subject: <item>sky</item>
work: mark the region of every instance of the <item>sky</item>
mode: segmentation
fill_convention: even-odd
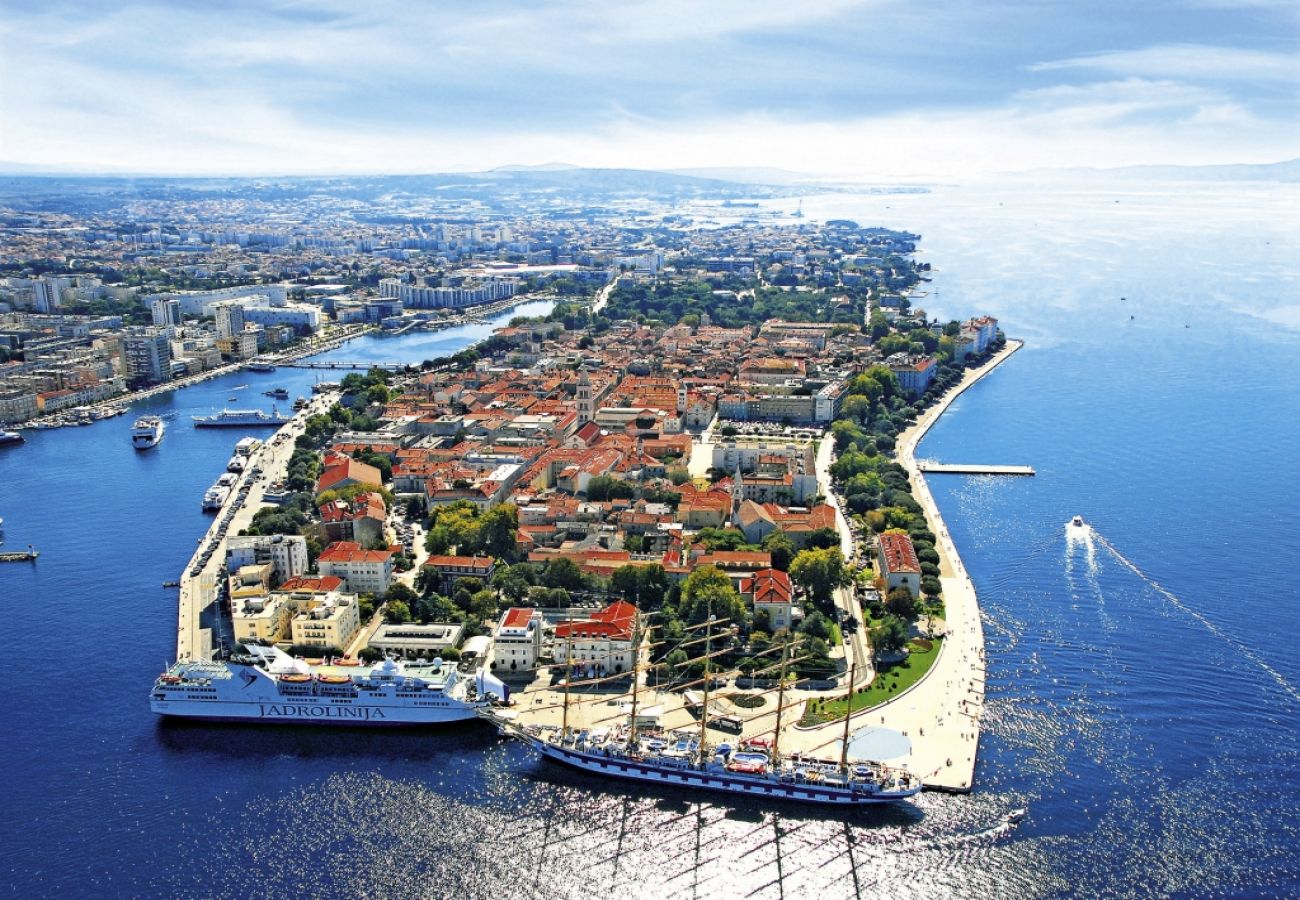
[[[143,0],[137,3],[0,0],[0,169],[208,174],[391,173],[479,170],[512,163],[644,168],[770,166],[840,178],[960,177],[1040,168],[1271,162],[1300,157],[1300,2],[1296,0],[1022,0],[810,0],[705,0],[400,2],[396,0]]]

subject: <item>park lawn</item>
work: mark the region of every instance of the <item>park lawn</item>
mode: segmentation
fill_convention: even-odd
[[[866,688],[858,689],[852,696],[852,711],[856,712],[877,706],[894,698],[917,682],[932,666],[940,651],[941,639],[931,640],[929,650],[922,649],[915,640],[909,646],[913,649],[905,661],[880,669],[871,685]],[[834,699],[809,701],[799,724],[806,726],[820,724],[844,718],[848,705],[843,695]]]
[[[831,646],[837,646],[843,644],[844,640],[840,626],[836,623],[832,623],[830,627],[830,640]]]

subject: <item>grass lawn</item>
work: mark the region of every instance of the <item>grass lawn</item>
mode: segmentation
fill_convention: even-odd
[[[917,682],[932,666],[939,653],[941,641],[916,639],[909,644],[911,652],[906,659],[893,665],[880,668],[870,686],[858,689],[852,694],[852,708],[854,712],[879,705],[893,698]],[[820,724],[844,718],[848,704],[841,694],[838,698],[811,701],[806,705],[804,714],[799,723],[806,726]]]
[[[844,643],[842,632],[838,623],[832,623],[830,627],[830,642],[831,646],[837,646]]]

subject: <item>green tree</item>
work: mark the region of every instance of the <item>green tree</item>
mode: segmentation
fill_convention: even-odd
[[[806,590],[815,605],[820,609],[829,610],[833,607],[833,593],[835,589],[845,584],[847,579],[842,555],[838,547],[834,548],[803,550],[792,561],[789,572],[792,580]]]
[[[919,613],[919,607],[916,599],[908,588],[901,586],[889,591],[885,605],[888,612],[908,623],[914,622]]]
[[[387,622],[395,624],[409,623],[413,617],[407,604],[401,601],[395,601],[385,606],[385,617]]]
[[[905,621],[891,614],[886,614],[870,631],[870,643],[873,655],[878,656],[899,651],[908,643],[908,627]]]
[[[796,553],[796,549],[792,541],[784,532],[776,531],[766,536],[762,543],[762,549],[768,552],[771,556],[773,568],[782,571],[787,571]]]
[[[512,604],[516,605],[523,601],[528,594],[530,583],[527,573],[528,566],[503,566],[496,571],[491,580],[492,586],[499,591],[506,600]]]
[[[746,605],[727,575],[715,566],[707,565],[696,568],[686,579],[682,588],[680,614],[689,624],[698,624],[707,620],[711,611],[714,618],[728,619],[730,624],[739,626],[743,630],[747,630],[748,623]]]
[[[542,584],[550,588],[560,588],[568,591],[585,589],[585,579],[578,565],[572,560],[566,557],[559,557],[550,560],[546,563],[541,576]]]

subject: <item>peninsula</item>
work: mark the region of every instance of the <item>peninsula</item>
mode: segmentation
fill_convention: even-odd
[[[351,373],[253,452],[180,582],[177,659],[152,691],[154,710],[167,715],[386,724],[486,715],[505,731],[544,746],[645,753],[643,740],[677,741],[684,760],[718,745],[800,762],[799,779],[841,781],[848,797],[905,797],[910,778],[929,788],[967,792],[973,784],[983,692],[983,645],[975,593],[923,480],[914,447],[952,399],[1013,352],[991,317],[935,321],[916,303],[926,268],[912,259],[917,236],[841,223],[764,230],[765,251],[745,260],[682,249],[647,271],[622,269],[599,290],[558,304],[545,316],[519,318],[455,356]],[[222,692],[233,671],[246,672],[270,700],[238,706]],[[436,718],[407,715],[412,704],[440,708]],[[880,736],[897,738],[881,760]]]

